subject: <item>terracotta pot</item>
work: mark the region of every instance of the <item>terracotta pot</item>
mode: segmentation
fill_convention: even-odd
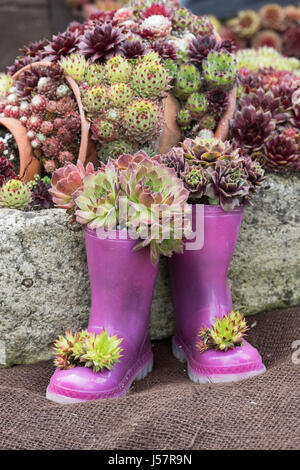
[[[77,84],[71,77],[65,77],[66,80],[73,92],[76,100],[81,120],[81,138],[78,159],[80,161],[84,164],[87,162],[95,160],[96,152],[95,146],[93,142],[89,137],[90,123],[86,118],[81,99],[79,86]],[[25,131],[23,134],[29,142],[30,154],[27,142],[25,146],[27,150],[20,152],[21,147],[17,141],[20,155],[20,168],[28,167],[26,174],[26,178],[31,177],[34,170],[31,166],[36,165],[32,158],[32,151],[29,139],[27,137],[25,128],[17,120],[13,119],[13,120],[18,122]],[[49,66],[53,63],[45,61],[42,61],[31,64],[24,67],[14,74],[13,78],[16,80],[22,72],[28,70],[33,65]],[[41,170],[41,165],[39,165],[39,173]]]
[[[22,181],[27,182],[33,179],[35,174],[40,174],[41,170],[41,165],[39,161],[34,157],[30,141],[27,136],[27,132],[26,128],[22,125],[20,121],[14,118],[1,117],[0,120],[0,125],[4,126],[13,136],[15,140],[18,147],[19,153],[20,166],[19,175]]]
[[[158,151],[159,154],[163,154],[168,152],[171,148],[178,145],[181,139],[181,131],[176,121],[177,114],[180,109],[180,105],[176,98],[173,95],[169,94],[163,103],[165,124],[162,135],[160,139]]]

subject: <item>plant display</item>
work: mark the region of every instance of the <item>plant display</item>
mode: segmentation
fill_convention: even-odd
[[[17,179],[17,175],[14,171],[13,165],[3,156],[3,150],[2,150],[4,147],[0,141],[0,187],[8,181],[12,179]]]
[[[216,129],[228,102],[228,94],[235,85],[237,68],[230,41],[217,42],[215,32],[215,27],[208,17],[198,17],[185,8],[179,8],[178,2],[146,0],[142,2],[133,0],[118,10],[93,12],[83,24],[72,22],[65,32],[53,36],[52,41],[41,41],[25,47],[13,66],[8,69],[11,75],[23,66],[41,60],[47,60],[61,65],[66,75],[71,76],[80,85],[83,104],[91,124],[92,136],[96,143],[99,159],[105,162],[109,156],[116,158],[124,152],[133,153],[141,149],[147,151],[151,156],[155,154],[164,123],[163,100],[170,91],[181,102],[177,120],[184,136],[194,137],[203,128]],[[40,145],[36,130],[41,124],[34,113],[33,122],[28,120],[30,136],[37,154],[46,164],[46,173],[50,172],[72,157],[65,152],[58,160],[52,155],[60,151],[56,136],[57,129],[51,134],[49,125],[44,125],[41,134],[46,135],[47,142]],[[34,107],[38,110],[44,106],[44,97],[48,98],[50,83],[47,76],[43,87],[34,100]],[[17,88],[25,97],[32,90],[31,77],[26,77],[25,83]],[[69,132],[60,131],[60,137],[68,140]],[[18,109],[9,110],[17,116]],[[22,115],[23,123],[29,117]],[[64,89],[57,83],[62,94]]]
[[[198,336],[199,336],[199,340],[196,345],[197,349],[202,353],[210,349],[214,349],[225,352],[230,349],[233,349],[242,345],[243,338],[248,330],[247,324],[243,314],[237,311],[233,311],[221,318],[217,318],[215,322],[211,327],[203,326],[200,330]]]
[[[83,106],[91,122],[92,137],[99,145],[99,153],[101,161],[106,161],[109,154],[112,149],[111,157],[117,157],[125,151],[134,152],[142,145],[153,153],[157,139],[161,132],[163,111],[162,106],[162,101],[170,87],[170,79],[167,68],[163,65],[157,53],[151,52],[136,60],[135,66],[129,59],[116,55],[107,60],[105,64],[91,64],[80,55],[73,55],[62,61],[61,65],[65,72],[80,84]]]
[[[107,231],[115,229],[133,231],[143,240],[134,249],[139,249],[150,245],[151,257],[154,264],[158,262],[160,253],[169,256],[175,251],[181,253],[182,245],[182,239],[178,237],[177,231],[182,231],[183,218],[188,192],[176,175],[175,171],[160,164],[158,157],[150,159],[143,151],[134,155],[124,154],[116,160],[111,160],[96,171],[90,165],[85,176],[80,165],[76,169],[75,165],[67,164],[65,168],[57,170],[52,177],[52,187],[50,191],[57,206],[75,211],[76,219],[79,223],[96,230],[101,229]],[[164,223],[167,217],[170,223]]]
[[[247,151],[253,160],[261,162],[263,166],[273,171],[297,171],[299,167],[300,153],[299,149],[300,109],[299,93],[300,79],[291,71],[277,71],[273,69],[262,69],[257,72],[251,72],[245,69],[241,69],[239,75],[239,99],[236,113],[231,126],[231,135],[234,143]]]
[[[63,71],[59,65],[54,64],[50,66],[32,65],[29,70],[21,72],[15,84],[15,91],[7,96],[7,102],[11,102],[14,106],[6,105],[3,112],[4,116],[17,117],[27,130],[27,135],[30,140],[35,157],[41,161],[47,173],[52,173],[55,169],[69,161],[77,161],[80,141],[81,121],[76,102],[73,96],[72,91],[64,79]]]
[[[80,366],[85,367],[92,368],[94,372],[102,372],[105,370],[112,370],[114,364],[118,362],[121,357],[122,349],[120,346],[124,338],[119,339],[117,335],[110,337],[104,328],[98,336],[87,330],[73,334],[72,331],[67,331],[65,336],[60,336],[55,343],[54,348],[55,356],[54,365],[60,369],[69,369]]]
[[[186,139],[177,149],[176,147],[166,154],[161,156],[161,161],[166,165],[174,169],[182,180],[186,189],[190,192],[189,201],[193,203],[216,205],[220,205],[226,211],[232,211],[235,207],[249,202],[257,187],[261,186],[264,180],[264,172],[260,164],[256,161],[252,161],[249,155],[244,151],[228,142],[230,141],[223,142],[215,138],[211,131],[206,130],[200,132],[199,136],[194,139]]]
[[[244,10],[240,11],[235,18],[226,21],[220,31],[221,36],[225,39],[229,39],[233,41],[237,49],[250,48],[258,48],[266,46],[273,48],[287,56],[300,58],[300,28],[299,24],[300,18],[300,8],[293,5],[289,5],[285,7],[275,3],[271,3],[264,6],[257,12],[252,9]]]

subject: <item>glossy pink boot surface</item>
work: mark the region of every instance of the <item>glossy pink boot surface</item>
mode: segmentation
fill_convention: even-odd
[[[197,349],[198,334],[200,327],[204,325],[208,327],[213,325],[217,317],[221,318],[232,310],[232,300],[229,285],[227,279],[227,272],[238,238],[244,208],[238,208],[229,213],[222,210],[220,206],[208,206],[204,207],[204,245],[202,249],[196,250],[187,250],[182,254],[173,255],[170,262],[175,320],[175,333],[173,339],[173,353],[180,361],[187,361],[189,376],[192,381],[200,383],[238,381],[262,373],[265,369],[258,351],[244,340],[242,346],[226,352],[210,349],[201,354]],[[195,225],[195,205],[193,211],[193,229]]]
[[[152,266],[148,249],[132,252],[133,247],[139,242],[128,239],[99,239],[94,231],[85,228],[86,247],[92,296],[92,305],[88,329],[99,335],[104,327],[110,336],[117,334],[119,338],[123,338],[121,345],[123,352],[119,362],[113,365],[113,369],[95,373],[91,368],[79,367],[66,370],[57,369],[51,379],[47,392],[47,398],[60,403],[70,403],[107,398],[117,398],[125,394],[134,380],[144,378],[152,369],[153,357],[149,334],[149,325],[152,296],[158,269],[158,265]]]

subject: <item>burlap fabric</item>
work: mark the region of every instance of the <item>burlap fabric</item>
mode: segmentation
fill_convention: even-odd
[[[20,366],[0,371],[0,449],[83,449],[136,450],[149,449],[153,450],[230,449],[300,449],[300,365],[294,364],[291,357],[298,358],[291,344],[300,339],[300,308],[271,312],[249,319],[249,325],[257,324],[250,330],[249,341],[260,350],[268,371],[263,375],[237,384],[198,386],[188,380],[185,366],[171,356],[169,340],[154,343],[155,365],[154,371],[144,380],[132,386],[130,393],[124,399],[101,401],[68,406],[57,405],[45,399],[45,391],[54,368],[49,361],[30,366]]]

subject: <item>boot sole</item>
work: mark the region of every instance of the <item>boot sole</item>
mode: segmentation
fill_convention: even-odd
[[[228,383],[237,382],[262,374],[267,370],[263,364],[261,369],[242,373],[234,374],[225,374],[205,375],[201,375],[191,370],[187,357],[182,347],[176,344],[172,340],[172,352],[174,356],[178,360],[183,363],[187,363],[188,369],[188,375],[190,380],[195,383],[202,384],[209,384]]]
[[[153,359],[148,363],[138,370],[138,371],[134,376],[128,383],[126,387],[125,386],[122,392],[119,391],[115,392],[111,391],[111,396],[107,396],[103,397],[99,396],[100,397],[96,399],[101,399],[120,398],[124,396],[128,393],[131,386],[134,381],[139,381],[145,378],[148,374],[152,372],[153,366]],[[46,398],[49,400],[59,404],[71,404],[92,401],[92,400],[76,398],[69,397],[61,394],[55,393],[51,391],[51,386],[49,385],[46,392]],[[106,396],[110,394],[109,392],[105,392]]]

